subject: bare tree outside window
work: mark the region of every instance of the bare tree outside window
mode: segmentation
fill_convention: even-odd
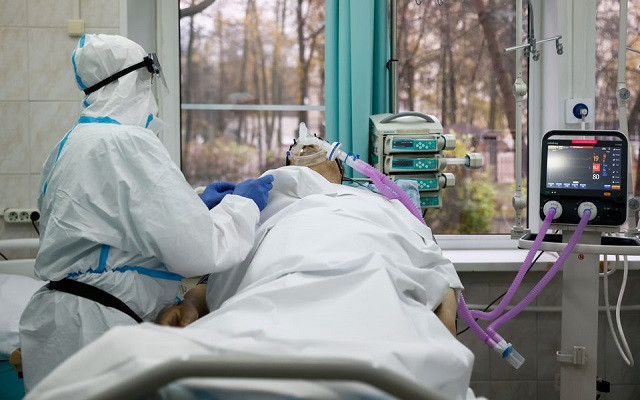
[[[258,175],[267,169],[284,165],[284,154],[297,132],[298,121],[304,120],[313,130],[323,131],[324,115],[324,0],[279,0],[264,2],[253,0],[180,0],[181,87],[182,105],[182,169],[191,185],[199,185],[215,180],[237,181]]]
[[[442,122],[445,132],[457,136],[458,146],[449,156],[462,157],[468,152],[473,151],[483,153],[485,167],[478,171],[468,171],[461,167],[448,167],[446,171],[455,173],[457,187],[443,190],[443,208],[427,211],[426,220],[436,233],[508,233],[514,221],[514,212],[510,202],[514,192],[515,101],[512,91],[515,74],[515,53],[504,54],[503,49],[516,44],[515,5],[512,0],[474,0],[470,2],[446,1],[441,7],[427,1],[417,6],[415,1],[399,1],[398,12],[399,103],[400,110],[412,110],[434,115]],[[526,155],[526,115],[523,115],[524,151]],[[527,61],[523,59],[524,79],[527,80]],[[526,17],[525,26],[517,31],[526,34]]]
[[[596,129],[619,129],[618,110],[616,95],[617,84],[618,52],[619,0],[599,0],[597,4],[596,25],[597,30],[596,39]],[[632,95],[627,102],[627,111],[629,140],[631,147],[630,152],[632,160],[634,195],[639,197],[640,191],[638,154],[640,146],[640,54],[630,51],[626,51],[626,86]],[[629,1],[628,5],[626,46],[636,50],[640,52],[640,38],[638,34],[640,27],[640,3],[636,1]]]

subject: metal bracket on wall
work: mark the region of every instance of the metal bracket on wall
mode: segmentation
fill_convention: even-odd
[[[556,358],[558,362],[563,363],[569,363],[575,365],[582,365],[586,364],[588,358],[586,354],[586,348],[581,346],[573,346],[573,354],[564,354],[559,351],[556,352]]]

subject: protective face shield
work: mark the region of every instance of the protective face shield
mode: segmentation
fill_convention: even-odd
[[[88,95],[126,75],[141,68],[146,68],[147,71],[152,74],[152,79],[154,75],[160,80],[164,87],[164,88],[168,90],[159,60],[156,53],[149,53],[148,56],[144,57],[142,61],[126,68],[108,77],[88,88],[84,89],[85,95]]]
[[[165,131],[168,126],[168,124],[161,119],[152,115],[153,114],[149,114],[149,120],[146,126],[144,127],[155,133],[156,136],[159,137]]]

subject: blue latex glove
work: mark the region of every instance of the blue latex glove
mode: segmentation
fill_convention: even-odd
[[[207,186],[201,196],[202,200],[209,209],[211,209],[221,202],[224,197],[228,194],[232,194],[236,186],[235,184],[228,182],[221,181],[223,182],[213,182]]]
[[[249,179],[237,184],[233,192],[233,194],[248,198],[254,201],[261,212],[265,208],[267,204],[268,192],[272,189],[273,185],[272,183],[274,179],[272,175],[266,175],[257,179]]]

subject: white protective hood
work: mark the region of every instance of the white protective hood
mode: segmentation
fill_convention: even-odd
[[[125,125],[147,127],[150,115],[154,117],[158,110],[157,104],[152,89],[152,74],[145,68],[140,68],[121,77],[116,81],[105,86],[85,97],[83,115],[91,117],[109,117]],[[140,45],[122,36],[98,34],[85,34],[80,40],[76,49],[71,56],[78,87],[84,90],[98,83],[112,75],[126,68],[142,61],[147,54]]]

